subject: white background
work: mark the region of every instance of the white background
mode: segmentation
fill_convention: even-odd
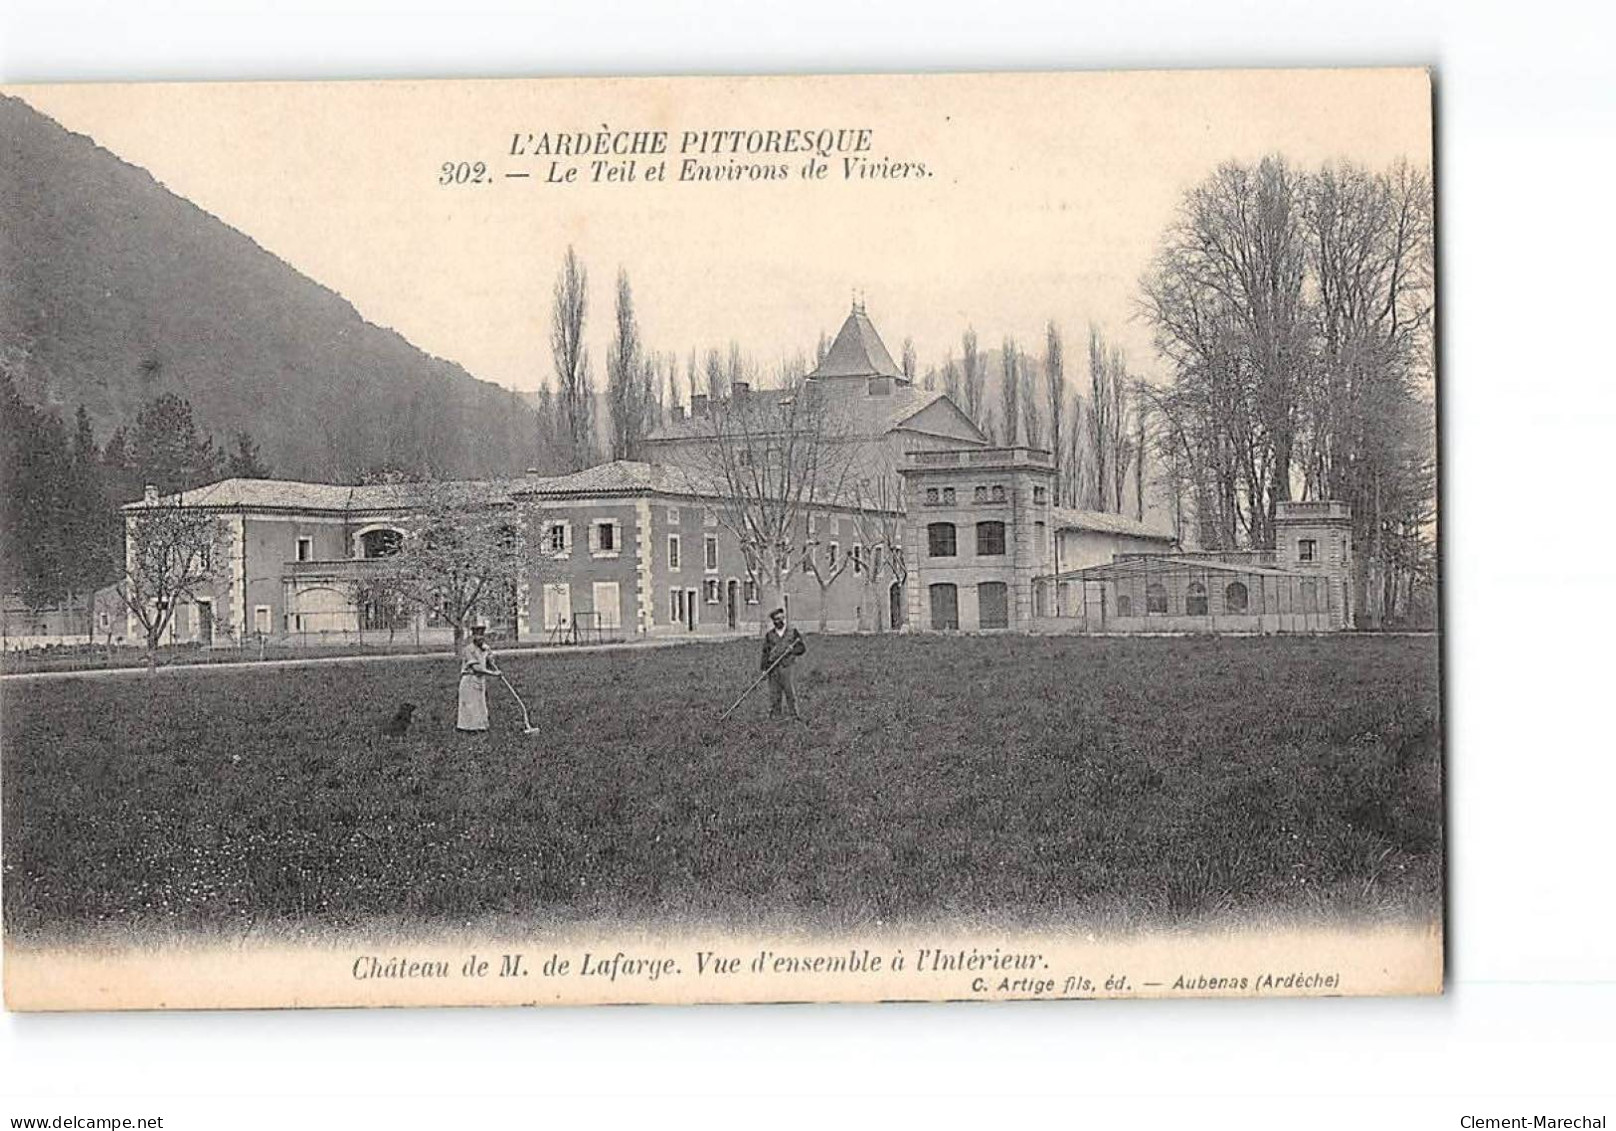
[[[542,14],[493,3],[489,4],[4,4],[0,18],[0,80],[278,78],[1428,63],[1437,66],[1450,779],[1450,993],[1438,1000],[461,1011],[22,1017],[0,1019],[0,1115],[167,1114],[167,1127],[534,1126],[633,1123],[1034,1122],[1167,1125],[1459,1127],[1460,1115],[1616,1114],[1616,959],[1612,830],[1611,643],[1616,587],[1607,469],[1616,434],[1612,325],[1613,18],[1607,5],[1396,2],[1333,6],[1218,0],[1097,5],[825,2],[769,7],[735,1],[663,6],[602,0]]]

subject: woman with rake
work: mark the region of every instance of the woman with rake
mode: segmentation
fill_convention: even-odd
[[[486,693],[486,680],[488,676],[502,677],[486,639],[486,626],[478,624],[471,629],[471,639],[462,650],[458,698],[457,731],[461,733],[486,733],[490,727]]]

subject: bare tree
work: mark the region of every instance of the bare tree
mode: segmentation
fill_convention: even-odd
[[[717,508],[720,523],[733,535],[743,550],[749,574],[765,596],[759,605],[760,617],[782,600],[791,575],[806,567],[807,519],[816,509],[846,503],[848,477],[856,456],[852,425],[845,408],[811,380],[796,389],[731,391],[729,396],[715,400],[698,423],[704,441],[698,470],[724,502]]]
[[[941,373],[941,382],[943,391],[957,407],[964,408],[962,379],[960,370],[951,354],[946,357],[944,366]]]
[[[968,328],[962,336],[963,357],[961,371],[964,402],[963,407],[970,418],[980,427],[985,427],[988,418],[985,383],[986,379],[985,368],[978,350],[976,332]]]
[[[1133,449],[1134,458],[1135,518],[1142,522],[1144,518],[1145,502],[1146,465],[1148,448],[1147,429],[1147,383],[1142,379],[1135,382],[1133,407],[1135,426]]]
[[[1150,400],[1155,448],[1174,487],[1190,500],[1203,545],[1272,547],[1274,507],[1299,489],[1305,497],[1343,499],[1352,505],[1359,577],[1357,606],[1372,626],[1411,607],[1425,583],[1434,516],[1433,425],[1426,396],[1432,367],[1432,196],[1429,175],[1402,163],[1379,173],[1341,162],[1301,175],[1274,157],[1252,166],[1229,163],[1188,194],[1143,286],[1143,311],[1152,324],[1158,350],[1173,367],[1171,385]]]
[[[858,605],[862,630],[866,608],[871,613],[876,630],[899,627],[890,623],[886,587],[880,584],[887,576],[902,586],[907,584],[908,569],[904,550],[905,516],[904,483],[888,451],[884,447],[877,456],[861,463],[848,488],[855,508],[852,517],[862,551],[861,560],[854,563],[854,573],[865,589]]]
[[[1306,179],[1302,212],[1314,295],[1313,313],[1316,365],[1303,405],[1304,492],[1309,496],[1342,499],[1351,503],[1362,571],[1358,605],[1372,628],[1408,609],[1412,591],[1407,582],[1426,571],[1419,542],[1434,518],[1433,426],[1420,390],[1431,374],[1432,265],[1431,190],[1429,176],[1403,163],[1379,174],[1345,163],[1325,167]]]
[[[1091,496],[1092,464],[1089,454],[1087,415],[1082,397],[1074,390],[1070,394],[1067,418],[1065,450],[1062,460],[1066,489],[1065,505],[1073,507],[1086,507]]]
[[[1299,200],[1301,180],[1282,159],[1269,156],[1253,167],[1230,161],[1189,192],[1144,284],[1144,312],[1152,324],[1157,350],[1175,366],[1175,397],[1166,402],[1169,411],[1200,416],[1200,421],[1180,420],[1181,431],[1191,446],[1200,493],[1212,509],[1213,522],[1202,521],[1202,530],[1228,546],[1242,540],[1258,548],[1272,548],[1275,505],[1291,497],[1291,477],[1309,347],[1304,291],[1307,257]]]
[[[1021,424],[1020,396],[1022,383],[1018,366],[1019,351],[1013,339],[1007,336],[1003,341],[1001,348],[1002,383],[1000,388],[1001,414],[1004,425],[1003,443],[1008,446],[1016,446]]]
[[[1053,496],[1059,503],[1066,499],[1066,454],[1063,449],[1066,393],[1064,366],[1064,348],[1061,333],[1052,318],[1046,325],[1044,365],[1045,401],[1047,406],[1050,431],[1050,447],[1053,457],[1054,473]]]
[[[228,547],[228,531],[223,521],[210,512],[178,504],[157,505],[130,512],[126,518],[125,574],[116,589],[120,599],[141,627],[146,646],[148,670],[155,671],[160,643],[182,602],[194,602],[200,591],[214,583]]]
[[[1131,453],[1127,427],[1129,381],[1125,358],[1120,349],[1108,346],[1098,326],[1091,325],[1089,339],[1090,396],[1088,413],[1089,449],[1093,464],[1091,504],[1099,511],[1122,512]]]
[[[838,538],[825,536],[836,532],[836,517],[828,513],[810,514],[807,519],[808,528],[802,561],[803,569],[813,577],[818,585],[820,597],[818,627],[822,633],[828,629],[829,593],[834,584],[848,569],[853,559],[843,551]]]
[[[906,336],[902,344],[901,355],[901,368],[906,379],[913,381],[917,371],[917,356],[915,346],[912,337]]]
[[[725,373],[724,362],[718,350],[714,348],[708,350],[705,360],[703,377],[704,383],[704,392],[709,398],[710,402],[717,402],[723,399],[725,394]]]
[[[568,470],[580,470],[594,463],[595,445],[594,418],[594,394],[587,346],[584,339],[587,316],[587,271],[579,261],[573,248],[569,246],[553,294],[551,333],[552,356],[557,378],[557,412],[560,430],[568,445]]]
[[[644,355],[634,310],[632,290],[626,271],[620,270],[617,279],[615,335],[608,352],[607,363],[608,378],[607,395],[610,422],[612,459],[638,459],[645,435],[649,431],[656,406],[654,392],[656,381],[655,360]]]
[[[395,481],[391,484],[396,506],[407,508],[409,516],[399,552],[378,560],[377,580],[412,604],[451,625],[455,650],[459,651],[468,629],[479,620],[502,622],[513,613],[523,573],[532,571],[526,558],[520,519],[511,507],[490,499],[486,483],[443,481]]]
[[[1133,442],[1129,435],[1130,393],[1132,382],[1119,354],[1111,376],[1112,409],[1114,428],[1112,439],[1114,450],[1112,469],[1111,511],[1118,514],[1123,513],[1126,488],[1135,454]]]
[[[1038,395],[1037,380],[1034,373],[1035,366],[1024,353],[1018,355],[1018,370],[1022,387],[1019,398],[1022,411],[1022,437],[1027,446],[1040,449],[1045,447],[1044,422]]]

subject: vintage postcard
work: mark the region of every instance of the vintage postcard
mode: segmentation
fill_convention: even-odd
[[[1431,85],[1423,69],[1141,73],[21,86],[0,91],[0,378],[3,382],[3,889],[6,1004],[16,1010],[312,1006],[1422,994],[1442,989],[1444,847],[1438,574]]]

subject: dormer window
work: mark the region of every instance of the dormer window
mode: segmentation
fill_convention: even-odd
[[[893,391],[893,378],[886,376],[877,376],[869,378],[867,386],[869,396],[890,396]]]

